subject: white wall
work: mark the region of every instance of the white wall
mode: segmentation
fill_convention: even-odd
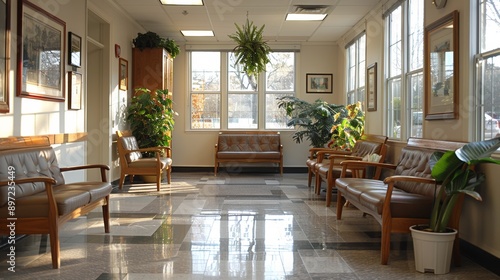
[[[81,110],[68,110],[68,95],[66,91],[66,102],[45,101],[34,99],[17,97],[15,93],[17,56],[17,7],[20,1],[12,1],[11,22],[12,35],[11,42],[11,58],[9,76],[9,101],[10,112],[6,114],[0,114],[0,137],[15,136],[24,136],[86,132],[86,109],[88,114],[92,114],[94,110],[101,110],[90,104],[86,104],[85,97]],[[87,6],[92,6],[94,10],[104,15],[109,21],[112,30],[110,41],[122,45],[122,56],[131,62],[131,42],[138,32],[144,32],[144,30],[117,8],[111,0],[105,1],[96,0],[80,1],[48,1],[38,0],[32,2],[41,8],[65,22],[66,26],[66,32],[72,32],[82,37],[82,67],[77,70],[83,74],[84,96],[86,95],[86,56],[87,50],[86,39],[87,35],[86,18]],[[114,57],[114,48],[109,48],[112,53],[110,63],[112,73],[106,73],[110,78],[111,83],[109,92],[110,104],[109,131],[106,133],[113,133],[121,122],[119,111],[127,101],[132,91],[124,92],[117,91],[118,77],[118,59]],[[86,146],[93,144],[89,141],[58,145],[53,146],[56,151],[61,166],[78,165],[85,163],[85,154]],[[66,176],[67,181],[85,180],[85,172],[80,171],[71,173]],[[72,70],[68,63],[66,51],[64,53],[66,64],[63,69],[66,81],[63,87],[67,91],[67,72]],[[111,179],[117,179],[112,173]],[[113,165],[112,162],[106,164]]]

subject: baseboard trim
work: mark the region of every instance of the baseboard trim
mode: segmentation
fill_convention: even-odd
[[[460,238],[460,250],[461,254],[472,260],[483,267],[499,276],[500,276],[500,258],[499,258],[468,242]]]
[[[238,167],[237,169],[233,168],[219,167],[218,173],[224,172],[229,173],[277,173],[279,174],[279,167],[255,167],[247,166],[245,167]],[[179,172],[214,172],[214,167],[192,167],[176,166],[172,166],[172,173]],[[284,167],[283,170],[284,173],[304,173],[306,177],[308,172],[307,167]]]

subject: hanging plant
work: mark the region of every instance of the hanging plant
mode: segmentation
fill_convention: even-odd
[[[243,71],[249,76],[257,75],[261,72],[265,70],[266,65],[269,61],[268,55],[271,51],[271,49],[263,39],[262,33],[265,25],[258,29],[255,25],[247,19],[246,24],[241,27],[234,23],[238,31],[234,34],[228,36],[238,44],[232,51],[235,53],[236,61],[235,63],[243,65]]]

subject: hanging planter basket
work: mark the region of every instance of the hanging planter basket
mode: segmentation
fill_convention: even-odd
[[[265,25],[257,29],[257,27],[247,19],[246,24],[241,27],[234,23],[238,31],[234,34],[228,36],[238,44],[233,50],[236,58],[236,64],[241,64],[243,67],[243,71],[249,76],[255,76],[265,70],[266,65],[269,61],[268,55],[271,51],[271,49],[263,39],[262,33]]]

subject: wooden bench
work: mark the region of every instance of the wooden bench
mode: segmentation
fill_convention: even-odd
[[[8,236],[9,240],[17,235],[26,234],[49,234],[53,268],[60,268],[60,254],[59,231],[60,226],[67,221],[86,214],[98,206],[102,206],[104,225],[104,231],[109,234],[109,196],[112,190],[111,184],[107,182],[106,171],[110,168],[105,165],[89,165],[59,168],[56,155],[47,137],[37,136],[39,137],[18,137],[0,138],[0,234]],[[62,174],[66,171],[81,170],[91,168],[98,168],[101,172],[101,181],[90,182],[66,183]]]
[[[428,224],[433,205],[435,190],[439,187],[432,178],[429,163],[429,158],[436,151],[456,150],[467,143],[414,138],[409,138],[407,146],[402,149],[398,164],[393,164],[357,161],[345,161],[341,163],[342,167],[341,177],[334,181],[338,191],[337,202],[337,219],[341,220],[344,205],[342,197],[363,212],[372,216],[380,223],[382,232],[381,241],[381,263],[386,265],[389,257],[391,233],[410,233],[409,227],[418,224]],[[371,179],[357,177],[368,165],[377,168],[375,178]],[[450,227],[459,229],[459,218],[463,196],[450,221]],[[378,180],[383,168],[392,170],[391,176],[386,177],[384,181]],[[459,265],[458,233],[455,242],[454,255],[455,263]],[[346,173],[350,169],[352,178],[346,178]]]
[[[279,164],[280,174],[283,174],[283,146],[281,145],[279,132],[248,131],[246,132],[220,132],[218,138],[218,142],[215,146],[215,163],[214,172],[216,176],[220,163],[242,162],[247,163],[258,163],[267,162]]]

